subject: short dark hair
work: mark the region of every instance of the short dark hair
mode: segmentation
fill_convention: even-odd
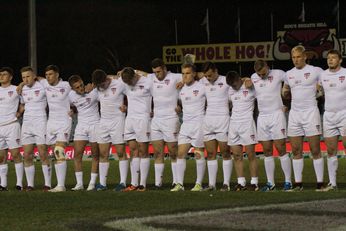
[[[151,67],[154,68],[161,67],[165,67],[165,65],[162,59],[158,58],[156,58],[152,60],[151,63]]]
[[[188,63],[186,63],[182,65],[181,68],[182,69],[187,68],[191,68],[193,72],[196,72],[197,70],[196,66],[194,64]]]
[[[45,72],[51,71],[51,70],[57,73],[59,73],[60,72],[58,67],[55,65],[49,65],[45,68]]]
[[[226,83],[230,86],[236,81],[237,81],[241,78],[238,72],[234,71],[229,71],[226,75]]]
[[[255,61],[254,65],[254,69],[256,72],[259,71],[266,66],[267,66],[267,62],[261,59],[256,61]]]
[[[134,80],[135,74],[135,70],[131,67],[126,67],[122,70],[121,75],[123,82],[129,85],[133,84],[132,83],[133,78]]]
[[[212,62],[209,61],[205,62],[202,69],[203,73],[205,73],[209,70],[211,69],[213,71],[217,70],[217,68],[215,64]]]
[[[0,72],[2,72],[6,71],[7,72],[12,76],[14,75],[14,72],[12,68],[8,67],[2,67],[0,70]]]
[[[99,86],[106,81],[107,77],[107,75],[104,71],[100,69],[97,69],[93,71],[92,76],[92,81],[99,90]]]
[[[29,71],[34,72],[32,67],[28,66],[24,66],[26,67],[22,67],[20,70],[20,74],[21,73]]]
[[[327,56],[330,54],[334,54],[339,56],[337,57],[340,59],[342,59],[342,56],[340,51],[338,50],[332,49],[328,51]]]
[[[78,75],[73,75],[69,77],[68,81],[70,86],[72,87],[74,83],[78,82],[79,81],[83,79]]]

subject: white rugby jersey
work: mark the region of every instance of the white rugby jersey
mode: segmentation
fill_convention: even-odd
[[[31,87],[24,85],[22,89],[21,99],[21,103],[25,105],[25,109],[23,119],[25,120],[30,118],[31,117],[38,117],[47,118],[47,114],[46,110],[47,104],[47,100],[45,88],[40,82],[36,81],[35,82]]]
[[[179,94],[179,97],[181,101],[183,109],[183,122],[192,121],[197,121],[202,119],[205,114],[205,107],[206,97],[204,84],[198,81],[195,81],[192,85],[188,86],[185,84],[181,90]]]
[[[177,106],[178,96],[179,96],[178,91],[176,88],[177,83],[182,81],[182,74],[176,74],[168,72],[166,76],[162,81],[158,80],[155,74],[149,74],[147,78],[151,78],[153,82],[153,89],[152,89],[154,108],[154,117],[161,118],[176,118],[177,114],[175,110]]]
[[[115,118],[113,117],[125,116],[125,113],[121,112],[119,108],[124,104],[124,100],[125,86],[124,82],[119,78],[120,79],[112,79],[111,83],[107,89],[101,91],[97,89],[98,95],[98,100],[100,101],[101,113],[101,119],[111,120]]]
[[[224,76],[219,75],[215,82],[214,83],[210,83],[207,79],[208,78],[203,77],[200,81],[205,87],[206,98],[207,100],[206,116],[225,116],[229,115],[229,111],[228,94],[229,87],[227,83],[226,82],[226,77]]]
[[[291,108],[296,111],[303,111],[317,106],[316,95],[317,88],[317,84],[319,81],[319,76],[322,71],[322,69],[318,67],[313,66],[306,64],[302,69],[298,69],[295,67],[290,70],[286,72],[285,84],[289,85],[291,89],[292,101]]]
[[[50,85],[47,81],[46,79],[43,79],[39,81],[42,83],[46,90],[46,94],[49,110],[49,119],[58,120],[58,121],[65,120],[69,118],[70,106],[70,104],[68,96],[71,90],[71,89],[68,82],[67,81],[59,80],[58,84],[54,86]]]
[[[11,85],[7,87],[1,87],[0,85],[0,126],[8,124],[17,120],[16,114],[18,109],[19,101],[19,96],[16,91],[16,86],[12,85]]]
[[[282,110],[283,106],[281,95],[282,84],[285,80],[285,72],[281,70],[270,70],[266,79],[262,79],[257,73],[252,74],[251,79],[255,89],[255,94],[257,99],[259,112],[262,114],[269,114],[275,112],[273,111]]]
[[[70,104],[76,107],[78,112],[78,122],[80,122],[88,124],[94,124],[98,122],[100,118],[99,112],[98,101],[98,93],[96,89],[94,89],[90,92],[82,95],[78,94],[73,90],[69,93],[69,96]]]
[[[253,118],[254,105],[255,97],[255,93],[254,89],[250,89],[246,88],[243,83],[240,89],[236,91],[231,87],[229,87],[229,99],[232,103],[232,110],[231,119],[237,121],[251,121]]]
[[[346,70],[345,68],[341,68],[340,70],[336,72],[332,72],[328,69],[321,73],[320,82],[324,90],[325,98],[325,111],[332,112],[337,112],[342,110],[346,110]]]
[[[151,78],[147,78],[142,76],[141,75],[135,86],[130,86],[126,84],[125,91],[126,96],[127,94],[128,105],[127,116],[128,118],[145,119],[149,119],[151,110],[152,92],[153,82]]]

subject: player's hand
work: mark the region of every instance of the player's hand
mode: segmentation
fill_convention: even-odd
[[[282,108],[282,110],[285,114],[286,113],[289,111],[287,106],[284,105]]]
[[[18,95],[21,95],[22,91],[23,88],[25,84],[23,83],[25,82],[21,82],[17,87],[16,90]]]
[[[85,86],[85,92],[88,93],[92,91],[93,89],[93,84],[89,83]]]
[[[182,82],[178,82],[176,85],[176,89],[181,89],[184,85],[184,83]]]
[[[179,106],[178,105],[175,109],[176,113],[179,114],[182,112],[182,108]]]
[[[127,106],[125,105],[121,105],[119,108],[120,111],[124,113],[126,113],[127,109]]]
[[[69,117],[72,117],[74,114],[74,112],[71,108],[70,111],[68,113]]]
[[[150,117],[153,118],[154,114],[153,110],[151,113],[150,111]]]

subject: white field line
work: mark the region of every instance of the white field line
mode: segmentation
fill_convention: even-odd
[[[241,212],[255,210],[263,210],[277,208],[282,208],[282,206],[286,207],[292,207],[305,204],[305,203],[309,203],[327,201],[334,202],[345,203],[345,199],[331,199],[327,200],[319,200],[303,202],[293,202],[277,204],[272,204],[256,206],[241,207],[231,208],[227,208],[211,210],[204,211],[188,212],[174,214],[147,216],[149,217],[133,218],[123,219],[104,223],[104,226],[114,229],[128,231],[126,230],[139,231],[163,231],[168,229],[157,228],[151,227],[143,223],[149,223],[155,221],[172,220],[181,217],[187,218],[193,216],[208,217],[208,215],[215,215],[219,214],[221,215],[226,213],[235,212]],[[346,226],[342,226],[335,230],[345,230]]]

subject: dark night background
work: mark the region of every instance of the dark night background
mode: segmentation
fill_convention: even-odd
[[[174,19],[178,21],[178,44],[202,44],[207,42],[205,28],[200,25],[206,13],[206,8],[209,8],[210,36],[210,43],[227,43],[238,42],[238,37],[235,28],[237,21],[237,8],[240,7],[241,27],[241,42],[271,41],[270,26],[270,12],[274,14],[274,40],[277,30],[281,30],[284,24],[298,23],[302,7],[301,1],[265,1],[199,0],[183,1],[105,0],[36,0],[37,40],[37,52],[38,74],[43,75],[44,67],[50,64],[57,64],[61,70],[61,76],[66,79],[73,74],[80,74],[85,80],[89,82],[91,72],[98,67],[109,73],[113,73],[125,66],[132,66],[138,69],[150,71],[150,62],[153,58],[162,56],[162,46],[175,44]],[[1,29],[0,44],[1,51],[0,58],[0,66],[10,66],[15,70],[16,76],[15,84],[19,82],[19,69],[29,64],[28,53],[28,0],[0,0],[1,17],[0,22]],[[318,1],[304,1],[306,22],[326,22],[329,27],[336,28],[336,17],[333,11],[337,0],[325,1]],[[344,24],[346,4],[340,0],[340,38],[345,38]],[[218,64],[220,72],[224,74],[229,70],[238,70],[238,63],[223,63]],[[287,70],[292,66],[290,61],[275,61],[272,67]],[[252,63],[242,63],[243,75],[250,75],[252,71]],[[325,69],[325,60],[316,60],[318,64]],[[177,66],[168,66],[173,71],[177,71]]]

